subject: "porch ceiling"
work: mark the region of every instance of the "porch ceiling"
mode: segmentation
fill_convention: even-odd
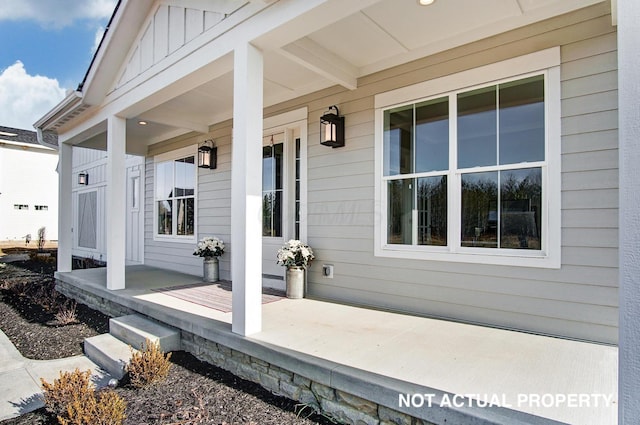
[[[291,23],[291,33],[302,36],[293,42],[289,40],[282,46],[282,33],[288,28],[277,28],[254,41],[264,52],[264,105],[269,106],[338,84],[352,89],[356,87],[358,78],[429,55],[597,3],[604,0],[486,0],[481,2],[465,0],[437,0],[430,6],[419,6],[417,0],[383,0],[375,2],[363,1],[364,7],[324,26],[317,22],[323,15],[308,17],[308,30],[300,31],[300,22]],[[232,61],[228,58],[220,63],[213,79],[135,115],[129,115],[128,145],[137,146],[130,150],[143,151],[147,146],[174,136],[192,131],[206,133],[209,126],[232,117],[233,103],[233,76]],[[137,126],[139,119],[158,125]]]

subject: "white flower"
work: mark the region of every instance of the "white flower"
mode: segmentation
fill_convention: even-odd
[[[201,257],[220,256],[224,253],[224,244],[222,240],[215,237],[204,237],[197,243],[197,247],[193,254]]]

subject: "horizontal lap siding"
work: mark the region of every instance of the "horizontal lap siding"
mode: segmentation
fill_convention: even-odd
[[[311,296],[324,299],[554,335],[611,343],[617,342],[617,283],[618,227],[616,34],[606,4],[600,4],[571,14],[503,34],[360,79],[358,90],[346,91],[336,87],[270,108],[269,115],[302,106],[309,106],[308,190],[308,241],[318,257],[309,272],[309,289]],[[375,215],[374,194],[374,94],[558,45],[561,45],[562,175],[562,268],[556,270],[382,258],[373,256]],[[346,118],[346,147],[333,150],[319,145],[317,123],[327,105],[337,104]],[[321,277],[321,264],[334,264],[334,279]]]
[[[183,137],[153,146],[147,158],[146,174],[145,211],[145,265],[170,269],[202,277],[202,259],[192,255],[196,243],[176,243],[153,240],[154,227],[154,182],[153,178],[154,168],[154,155],[197,144],[207,139],[214,139],[218,149],[217,168],[212,170],[198,168],[198,189],[196,199],[197,207],[197,239],[207,236],[217,236],[224,241],[228,251],[230,251],[231,163],[231,127],[229,122],[216,126],[207,136]],[[225,255],[220,258],[220,275],[222,279],[230,279],[230,255]]]

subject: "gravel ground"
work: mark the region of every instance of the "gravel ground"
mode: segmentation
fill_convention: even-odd
[[[299,411],[304,407],[289,399],[274,395],[256,384],[239,378],[221,369],[201,361],[186,352],[174,352],[171,358],[172,365],[168,380],[158,385],[143,389],[135,389],[124,382],[116,390],[127,403],[125,424],[207,424],[230,425],[249,424],[253,425],[320,424],[326,425],[335,423],[325,417],[317,414],[306,418],[308,410]],[[60,325],[55,318],[55,308],[48,310],[32,301],[35,293],[41,297],[52,287],[53,266],[35,260],[0,265],[0,287],[5,288],[0,290],[0,327],[8,336],[25,357],[36,359],[51,359],[80,354],[84,338],[108,331],[108,317],[83,305],[77,305],[78,324]],[[1,425],[56,424],[56,420],[42,408],[14,419],[2,421]],[[57,306],[62,305],[68,300],[60,296]]]

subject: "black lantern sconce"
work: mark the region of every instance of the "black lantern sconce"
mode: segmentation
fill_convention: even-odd
[[[203,145],[198,148],[198,167],[203,168],[213,169],[217,168],[217,148],[214,143],[214,141],[210,139],[203,142]],[[211,146],[206,145],[210,142]]]
[[[85,171],[78,173],[78,184],[81,185],[88,185],[88,181],[89,177],[88,173]]]
[[[344,116],[340,117],[338,107],[334,105],[329,107],[327,112],[320,117],[320,142],[322,145],[329,146],[333,148],[342,147],[345,145],[345,120]],[[334,108],[335,114],[330,111]]]

